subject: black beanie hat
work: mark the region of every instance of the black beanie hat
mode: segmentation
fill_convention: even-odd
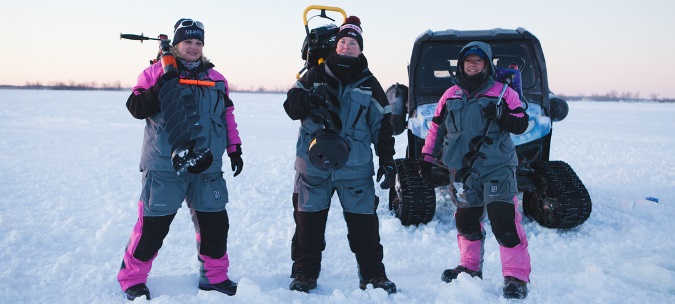
[[[189,39],[197,39],[204,43],[204,27],[202,23],[188,18],[182,18],[176,22],[174,26],[174,37],[171,45],[175,45],[183,41]]]
[[[341,38],[346,37],[350,37],[355,39],[360,47],[361,51],[363,51],[363,43],[361,23],[359,18],[355,16],[349,16],[345,21],[344,25],[341,25],[338,33],[336,36],[336,42],[340,40]]]

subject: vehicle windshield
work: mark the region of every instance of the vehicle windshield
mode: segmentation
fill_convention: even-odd
[[[422,46],[415,77],[418,91],[434,92],[443,91],[453,85],[452,79],[457,71],[457,58],[460,51],[465,43],[459,44],[451,45],[446,42],[440,42],[436,43],[428,43]],[[493,62],[498,69],[503,68],[516,68],[521,71],[521,75],[523,90],[534,87],[536,83],[537,76],[535,71],[537,71],[536,62],[532,60],[533,56],[525,42],[522,43],[512,42],[507,43],[499,42],[490,43],[493,53]]]

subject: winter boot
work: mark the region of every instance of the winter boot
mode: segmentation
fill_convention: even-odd
[[[150,292],[146,284],[142,283],[140,284],[134,285],[125,290],[125,293],[128,300],[132,301],[137,298],[143,296],[145,296],[147,300],[150,300]]]
[[[304,275],[300,275],[296,277],[295,277],[291,283],[290,284],[289,289],[293,291],[299,291],[307,293],[311,290],[317,287],[317,279]]]
[[[223,293],[229,296],[232,296],[236,294],[237,288],[237,283],[234,282],[229,279],[228,279],[224,281],[216,284],[208,284],[200,283],[199,285],[199,289],[208,291],[213,290]]]
[[[504,282],[503,293],[505,298],[510,299],[523,299],[527,297],[528,290],[527,287],[527,282],[521,280],[510,276],[504,277]]]
[[[474,271],[460,265],[453,269],[448,269],[444,271],[441,278],[443,282],[449,283],[453,280],[457,278],[459,274],[463,272],[468,274],[472,277],[478,277],[482,279],[482,271]]]
[[[363,280],[360,281],[360,289],[365,290],[368,284],[372,284],[374,289],[375,288],[381,288],[385,290],[388,294],[392,294],[397,292],[397,288],[396,285],[384,276],[375,276],[375,277],[367,281]]]

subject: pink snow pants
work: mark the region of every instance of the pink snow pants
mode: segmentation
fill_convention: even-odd
[[[143,202],[139,200],[138,207],[138,220],[134,227],[131,236],[124,253],[123,262],[123,266],[120,270],[117,277],[122,290],[125,290],[132,286],[147,282],[147,278],[152,266],[153,261],[157,255],[156,253],[151,259],[146,262],[140,260],[134,257],[133,254],[137,247],[142,236],[143,224]],[[200,254],[199,259],[202,264],[202,277],[206,277],[207,282],[202,282],[212,284],[219,283],[228,279],[229,258],[226,252],[222,258],[216,259]],[[201,234],[196,233],[197,242],[201,242]]]
[[[517,196],[513,198],[515,211],[515,223],[517,232],[520,240],[519,244],[512,248],[500,246],[500,254],[502,265],[502,273],[504,277],[511,276],[529,283],[529,276],[531,271],[530,256],[527,248],[528,244],[524,230],[521,223],[522,217],[518,209],[518,201]],[[458,233],[457,235],[460,254],[460,265],[475,271],[482,270],[485,236],[483,239],[472,241],[465,238]]]

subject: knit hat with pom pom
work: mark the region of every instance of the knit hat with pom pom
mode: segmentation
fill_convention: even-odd
[[[360,47],[361,51],[363,51],[363,43],[361,23],[359,18],[355,16],[349,16],[343,25],[341,25],[339,31],[336,36],[336,41],[338,41],[344,37],[350,37],[355,39]]]

